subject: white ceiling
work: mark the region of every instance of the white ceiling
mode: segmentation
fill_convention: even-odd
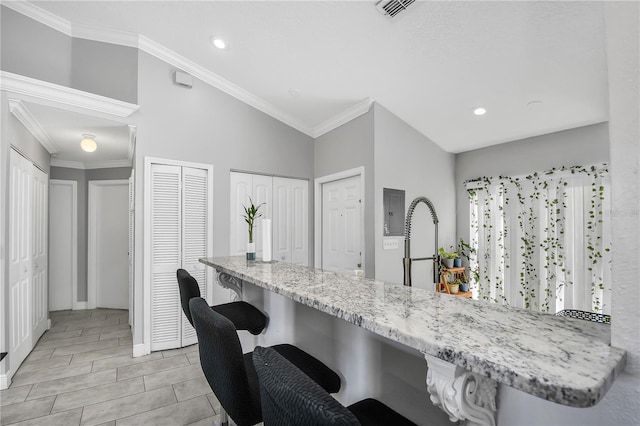
[[[375,100],[449,152],[459,152],[546,133],[608,120],[607,83],[603,7],[600,2],[421,2],[392,20],[376,11],[375,1],[205,1],[185,2],[156,1],[136,2],[104,1],[77,2],[39,1],[32,3],[76,25],[92,26],[142,35],[166,47],[253,94],[310,128],[316,128],[367,98]],[[228,50],[219,51],[208,42],[211,35],[223,37],[229,45]],[[472,108],[483,105],[488,111],[484,117],[473,116]],[[289,94],[289,89],[298,89],[302,94],[296,98]]]

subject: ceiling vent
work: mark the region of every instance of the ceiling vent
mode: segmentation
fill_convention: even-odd
[[[414,0],[382,0],[377,3],[376,7],[382,14],[387,15],[391,18],[395,17],[397,15],[406,9],[416,1]]]

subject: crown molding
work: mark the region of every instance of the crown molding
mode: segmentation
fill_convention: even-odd
[[[312,137],[316,138],[323,135],[336,128],[368,112],[373,102],[371,98],[367,98],[354,105],[317,126],[313,128],[313,132]]]
[[[208,84],[307,135],[316,138],[367,112],[373,100],[368,98],[340,113],[315,127],[310,126],[267,101],[244,89],[160,44],[142,35],[79,24],[74,24],[24,0],[3,3],[19,13],[72,37],[108,43],[137,48],[153,56],[190,74]],[[136,106],[135,110],[126,115],[114,114],[125,118],[140,107]],[[113,113],[99,110],[99,112]],[[83,104],[83,107],[91,109]]]
[[[8,102],[10,111],[41,144],[50,154],[55,154],[59,149],[43,128],[38,121],[21,101],[13,99],[9,99]]]
[[[83,24],[73,24],[71,28],[71,37],[113,44],[134,48],[138,48],[139,42],[139,36],[133,33],[91,26]]]
[[[210,85],[237,99],[294,128],[309,136],[313,136],[313,131],[309,126],[278,108],[272,104],[246,90],[241,88],[225,79],[190,60],[151,40],[144,36],[139,35],[139,48],[149,54],[192,75]]]
[[[95,94],[15,74],[4,71],[0,71],[0,89],[3,90],[44,100],[115,116],[120,117],[128,117],[140,108],[138,105],[129,103]]]
[[[53,158],[50,161],[50,166],[85,170],[88,169],[114,168],[119,167],[131,167],[132,165],[131,161],[127,160],[118,160],[96,161],[87,162],[75,161],[61,160]]]
[[[130,163],[132,163],[135,150],[135,146],[137,138],[137,127],[133,125],[128,125],[129,131],[129,144],[127,158]]]
[[[70,37],[72,34],[70,21],[60,17],[27,1],[20,0],[18,1],[3,1],[2,5],[7,7],[17,12],[41,23],[47,26],[65,34]]]

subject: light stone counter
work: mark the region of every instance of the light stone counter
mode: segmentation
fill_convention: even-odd
[[[428,362],[433,357],[458,366],[457,371],[468,370],[481,376],[553,402],[575,407],[592,407],[603,397],[625,364],[626,354],[624,350],[609,346],[609,326],[476,301],[421,289],[283,263],[247,262],[242,256],[199,259],[218,271],[281,295],[413,348],[425,354]],[[444,406],[447,402],[431,396],[433,403]],[[466,417],[454,414],[444,408],[454,419]],[[480,423],[493,423],[493,416],[490,420],[476,420]]]

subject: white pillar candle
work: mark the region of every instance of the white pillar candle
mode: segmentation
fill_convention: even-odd
[[[271,219],[262,219],[262,261],[272,261],[272,236]]]

